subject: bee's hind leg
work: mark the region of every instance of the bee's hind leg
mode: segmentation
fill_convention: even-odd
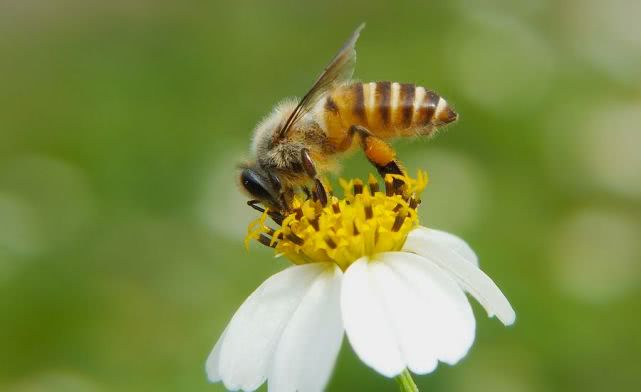
[[[343,143],[347,148],[351,145],[354,135],[359,137],[361,147],[370,163],[375,167],[384,180],[387,174],[400,175],[406,175],[405,171],[401,163],[396,157],[396,153],[392,147],[384,140],[376,136],[367,129],[361,126],[355,125],[348,130],[348,134]],[[394,177],[392,184],[394,193],[405,185],[403,181]]]
[[[302,165],[308,177],[314,181],[315,188],[312,192],[317,198],[323,206],[327,205],[328,199],[327,193],[322,183],[317,176],[317,171],[314,163],[307,149],[303,149],[301,153],[301,159]]]

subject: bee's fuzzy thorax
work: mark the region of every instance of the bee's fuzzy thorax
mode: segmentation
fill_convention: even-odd
[[[294,98],[288,98],[275,105],[272,111],[259,122],[254,129],[251,146],[251,153],[256,157],[260,155],[268,150],[272,142],[274,134],[281,128],[289,116],[295,108],[297,104],[297,100]]]

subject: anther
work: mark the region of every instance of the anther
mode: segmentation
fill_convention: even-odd
[[[296,215],[295,218],[298,220],[300,220],[303,216],[304,215],[302,209],[300,208],[296,208],[294,211]]]
[[[319,223],[318,218],[313,219],[309,220],[310,225],[317,231],[319,230]]]
[[[341,212],[340,208],[339,203],[335,202],[333,203],[332,204],[332,208],[333,212],[337,214]]]
[[[371,204],[367,203],[364,207],[366,219],[371,219],[373,216],[373,212]]]
[[[410,200],[409,205],[410,208],[415,209],[417,208],[420,202],[419,200],[414,197],[413,196]]]
[[[286,237],[288,240],[297,245],[302,245],[304,244],[304,240],[293,233],[289,233]]]
[[[353,187],[354,195],[362,194],[363,190],[363,184],[361,180],[359,179],[355,179]]]
[[[262,234],[258,237],[257,241],[262,244],[269,247],[274,248],[276,247],[277,243],[272,244],[272,239],[263,234]]]
[[[353,222],[353,235],[356,236],[360,234],[360,233],[357,227],[355,222]]]
[[[396,216],[394,223],[391,229],[391,231],[396,232],[401,228],[407,216],[408,215],[402,214],[401,214]]]
[[[379,191],[379,185],[377,179],[370,173],[368,180],[369,188],[370,190],[370,194],[373,195],[377,192]]]
[[[397,204],[393,210],[393,212],[397,213],[398,212],[404,207],[400,204]]]
[[[331,238],[328,236],[326,236],[325,239],[325,241],[330,248],[332,249],[336,249],[337,245],[335,241]]]

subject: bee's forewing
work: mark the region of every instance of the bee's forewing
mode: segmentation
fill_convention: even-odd
[[[359,37],[361,30],[366,26],[363,22],[352,34],[332,60],[317,79],[312,87],[300,101],[278,133],[275,134],[275,142],[287,137],[288,132],[298,120],[311,110],[327,91],[351,78],[353,73],[356,59],[355,44]]]

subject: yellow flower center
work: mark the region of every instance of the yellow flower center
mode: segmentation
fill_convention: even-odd
[[[385,179],[385,189],[381,191],[375,177],[370,174],[367,187],[360,178],[347,181],[341,179],[340,183],[344,191],[344,197],[340,199],[335,196],[330,196],[326,205],[312,197],[304,198],[297,194],[292,202],[292,212],[282,219],[281,228],[274,230],[266,225],[266,221],[271,211],[265,211],[260,218],[249,225],[246,246],[252,238],[275,249],[278,255],[284,255],[296,264],[304,264],[314,262],[335,262],[343,271],[352,263],[363,256],[370,256],[382,252],[400,250],[409,232],[418,225],[417,207],[420,203],[420,194],[427,184],[427,173],[419,171],[416,179],[405,176],[387,175]],[[400,179],[403,185],[399,187],[395,186]]]

